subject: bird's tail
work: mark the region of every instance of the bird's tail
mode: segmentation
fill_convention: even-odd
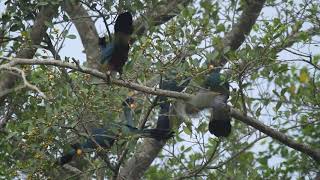
[[[174,136],[174,132],[168,129],[160,129],[157,128],[153,129],[143,129],[141,133],[142,138],[143,137],[147,137],[152,138],[159,140],[165,140],[170,138]]]
[[[115,33],[119,33],[119,32],[130,35],[133,33],[133,25],[132,14],[130,12],[126,12],[121,14],[117,17],[116,22],[114,27]]]
[[[127,125],[127,126],[132,133],[137,134],[141,137],[145,137],[152,138],[159,140],[163,140],[168,139],[174,136],[174,132],[168,129],[161,129],[157,128],[153,129],[143,129],[141,130],[137,128]]]
[[[212,135],[213,134],[218,137],[226,137],[230,135],[231,131],[231,127],[230,118],[229,118],[222,120],[218,120],[212,119],[209,123],[209,131]]]

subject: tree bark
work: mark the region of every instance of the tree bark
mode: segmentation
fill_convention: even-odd
[[[251,117],[246,116],[242,114],[239,110],[233,109],[231,109],[230,114],[230,115],[236,119],[241,121],[246,124],[249,125],[271,137],[288,146],[309,156],[313,159],[318,163],[320,163],[320,150],[310,146],[306,144],[300,143],[296,141],[285,135],[285,134],[275,130],[265,125],[259,121]]]
[[[98,69],[99,65],[98,56],[100,53],[98,43],[98,34],[94,23],[89,15],[87,11],[80,3],[71,1],[65,1],[64,8],[66,12],[67,12],[76,28],[80,36],[80,38],[84,47],[86,56],[87,57],[88,67],[96,69]],[[80,19],[78,17],[84,17]]]
[[[320,159],[320,150],[312,147],[303,143],[299,143],[283,133],[275,130],[265,125],[259,121],[253,118],[248,116],[244,116],[239,110],[230,107],[230,115],[234,118],[248,125],[253,127],[258,130],[273,138],[286,145],[309,156],[319,163]],[[81,72],[90,74],[100,78],[106,79],[106,75],[94,69],[79,67],[73,64],[55,60],[27,59],[13,58],[10,62],[6,64],[0,65],[0,71],[3,66],[9,67],[17,65],[51,65],[73,69]],[[185,93],[178,92],[151,88],[134,83],[121,80],[113,80],[112,78],[111,83],[140,91],[151,94],[165,96],[180,99],[186,100],[191,99],[193,95]],[[164,146],[157,141],[152,139],[149,139],[144,141],[137,152],[140,152],[128,161],[140,161],[149,162],[151,156],[155,158],[154,153],[159,152],[162,148]],[[130,174],[134,173],[129,171],[133,168],[126,165],[120,172],[121,177],[126,177]],[[150,164],[147,163],[145,168],[141,171],[145,171]],[[134,172],[138,175],[140,175],[144,173],[138,172]],[[133,162],[129,162],[126,164],[134,164]],[[144,156],[140,156],[144,152]]]
[[[240,45],[244,42],[246,34],[248,35],[256,21],[261,11],[264,4],[265,0],[250,0],[247,4],[240,18],[238,23],[234,25],[231,31],[225,36],[223,40],[224,48],[230,47],[232,51],[240,47]],[[152,163],[146,163],[145,166],[138,169],[133,168],[134,162],[149,162],[150,158],[151,157],[155,158],[157,156],[152,156],[151,152],[160,152],[163,146],[151,146],[150,143],[156,143],[154,139],[149,141],[144,141],[141,145],[141,147],[152,147],[152,149],[143,149],[139,154],[135,154],[128,162],[129,165],[124,166],[120,171],[119,178],[124,177],[130,178],[129,174],[132,175],[133,179],[140,179],[143,175],[147,168]],[[224,66],[227,62],[225,58],[222,58],[217,65]],[[144,154],[144,156],[138,155],[140,154]]]
[[[53,19],[54,15],[57,11],[58,7],[56,5],[55,7],[51,6],[46,6],[42,7],[38,15],[37,16],[33,26],[30,33],[30,37],[31,43],[29,44],[25,44],[23,48],[17,53],[16,57],[19,58],[28,58],[26,59],[33,58],[33,57],[37,49],[36,46],[40,44],[43,39],[48,28],[45,24],[45,22],[49,22]],[[2,92],[7,91],[15,87],[16,82],[19,77],[10,73],[4,72],[3,71],[0,75],[0,92]],[[5,97],[0,97],[0,105],[2,105],[4,100],[7,97],[3,96]]]

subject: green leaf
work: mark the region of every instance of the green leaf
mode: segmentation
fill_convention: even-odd
[[[65,36],[70,39],[76,39],[76,35],[71,34],[69,35]]]
[[[45,21],[45,25],[50,28],[53,28],[53,26],[52,22]]]
[[[225,31],[225,27],[224,24],[218,24],[216,28],[216,32],[219,33],[220,32],[224,32]]]
[[[21,27],[17,24],[13,24],[10,28],[11,29],[9,30],[14,32],[20,30]]]
[[[277,103],[275,107],[275,111],[278,111],[280,108],[282,104],[282,102],[281,101],[277,102]]]
[[[8,136],[7,134],[6,140],[8,140],[17,135],[19,133],[17,132],[10,132]]]
[[[48,2],[46,1],[41,1],[40,3],[39,1],[37,5],[39,6],[43,6],[48,5]]]
[[[69,17],[65,14],[63,16],[63,20],[65,21],[69,21]]]
[[[256,111],[256,113],[255,113],[258,118],[261,114],[261,112],[262,108],[260,106]]]
[[[190,130],[191,129],[186,126],[184,126],[183,130],[184,134],[185,132],[186,134],[191,136],[192,135],[192,131]]]

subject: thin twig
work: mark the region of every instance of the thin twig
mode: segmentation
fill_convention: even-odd
[[[269,136],[294,149],[308,155],[317,162],[320,162],[320,150],[303,143],[299,143],[288,136],[274,129],[269,127],[257,120],[251,117],[244,116],[242,112],[236,109],[228,107],[230,108],[230,115],[236,119],[255,128]],[[99,78],[106,79],[106,75],[94,69],[82,67],[80,69],[73,64],[54,60],[33,59],[29,59],[11,58],[13,59],[6,64],[0,65],[0,70],[3,69],[11,67],[9,66],[22,65],[24,64],[29,65],[51,65],[73,69],[85,73],[87,73]],[[121,86],[151,94],[170,97],[181,99],[188,100],[194,96],[190,94],[172,91],[157,89],[152,88],[140,85],[129,81],[121,80],[111,79],[111,83]]]
[[[218,164],[219,165],[207,167],[207,169],[217,169],[221,167],[234,159],[250,148],[257,142],[262,139],[266,138],[268,136],[262,136],[258,138],[252,142],[240,151],[235,154],[227,160],[223,162]]]
[[[195,177],[204,169],[210,164],[213,159],[220,144],[221,140],[219,139],[217,142],[215,147],[208,160],[200,167],[199,168],[192,171],[185,176],[178,178],[176,179],[179,180],[180,180],[188,178]]]
[[[15,71],[19,73],[20,74],[24,84],[8,90],[0,93],[0,97],[5,96],[5,95],[14,91],[19,90],[26,87],[39,93],[39,95],[45,99],[47,99],[47,98],[44,93],[40,90],[34,85],[31,84],[27,81],[26,76],[24,71],[20,69],[15,67],[5,66],[0,66],[0,70],[3,69],[9,71]]]
[[[159,96],[157,96],[153,101],[152,103],[145,114],[145,115],[142,120],[139,126],[140,129],[143,129],[144,128],[147,121],[152,111],[157,104],[158,100],[159,100]]]

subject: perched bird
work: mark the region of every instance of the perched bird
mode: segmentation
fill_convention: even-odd
[[[119,72],[120,76],[121,76],[123,67],[127,61],[128,60],[128,56],[130,45],[129,46],[130,37],[133,32],[133,23],[132,16],[130,12],[126,12],[119,15],[116,20],[114,28],[114,36],[113,41],[108,44],[107,45],[105,37],[101,37],[98,42],[101,52],[101,56],[100,65],[101,63],[100,71],[105,71],[109,75],[113,72]]]
[[[85,142],[81,144],[80,143],[76,143],[71,145],[72,149],[61,157],[58,163],[58,164],[63,165],[72,161],[76,156],[93,150],[94,149],[100,148],[109,149],[114,143],[116,139],[116,135],[106,129],[102,128],[94,128],[92,129],[91,130],[91,135],[87,138]]]
[[[219,71],[212,71],[207,77],[204,84],[206,88],[210,89],[212,91],[220,93],[221,94],[217,95],[214,99],[213,98],[211,104],[213,108],[211,110],[211,116],[209,124],[209,132],[214,135],[218,137],[227,137],[231,132],[231,122],[230,124],[231,119],[226,110],[227,105],[227,101],[229,97],[230,94],[229,89],[229,84],[227,81],[223,80],[221,75]]]
[[[159,102],[160,107],[159,116],[158,115],[157,125],[157,129],[169,129],[171,128],[169,116],[170,106],[170,102],[168,102],[168,98],[164,96],[160,96],[159,98],[160,104]],[[191,81],[191,77],[189,77],[185,79],[179,84],[178,83],[176,80],[172,79],[163,80],[161,83],[160,87],[161,89],[173,91],[180,92],[184,90],[190,82]]]
[[[176,81],[176,78],[178,74],[175,70],[171,70],[173,71],[168,72],[165,76],[163,80],[162,79],[159,88],[160,86],[160,89],[173,91],[180,92],[184,90],[190,82],[192,78],[191,77],[187,77],[185,78],[180,82],[179,83],[177,79]],[[162,96],[159,97],[160,105],[161,107],[162,103],[162,102],[166,101],[168,97]]]
[[[127,137],[133,136],[140,137],[145,137],[159,139],[167,139],[171,137],[173,135],[171,131],[166,129],[156,129],[158,128],[153,129],[149,129],[143,128],[145,129],[139,129],[133,126],[133,115],[132,110],[128,107],[130,106],[125,106],[125,103],[129,104],[131,101],[133,104],[133,100],[132,97],[130,97],[123,103],[124,111],[124,119],[126,119],[126,124],[121,124],[115,125],[121,128],[121,132],[122,136]]]
[[[227,81],[223,79],[223,77],[219,71],[220,70],[216,70],[207,75],[207,76],[204,83],[205,88],[210,89],[212,91],[218,92],[223,94],[227,95],[228,98],[230,93],[229,90],[229,86],[230,86],[228,82]]]
[[[204,82],[204,86],[206,90],[202,89],[199,91],[192,97],[188,100],[184,101],[180,100],[176,101],[171,109],[166,97],[160,97],[160,115],[158,120],[157,127],[162,128],[166,128],[171,126],[168,116],[160,116],[163,114],[168,114],[168,111],[172,109],[173,116],[170,117],[171,119],[176,117],[178,119],[173,119],[174,122],[182,120],[186,123],[190,123],[189,119],[190,115],[197,115],[201,111],[208,108],[211,109],[211,115],[209,125],[209,132],[214,135],[218,137],[227,137],[231,132],[231,119],[227,111],[227,101],[229,97],[229,83],[224,80],[222,76],[218,70],[217,70],[210,73],[206,78]],[[178,91],[182,91],[192,78],[188,79],[180,86],[173,80],[168,81],[164,81],[162,89],[170,90],[180,92]]]
[[[132,108],[134,101],[132,97],[128,97],[122,104],[123,108],[123,115],[126,123],[112,123],[108,124],[105,128],[92,128],[89,135],[86,139],[84,143],[78,143],[71,145],[72,149],[66,153],[59,159],[58,164],[63,165],[73,160],[76,155],[80,155],[83,153],[89,152],[95,149],[99,148],[110,149],[114,143],[118,139],[132,137],[145,137],[159,139],[166,139],[171,138],[173,134],[170,130],[156,129],[139,129],[133,126],[133,113]]]

